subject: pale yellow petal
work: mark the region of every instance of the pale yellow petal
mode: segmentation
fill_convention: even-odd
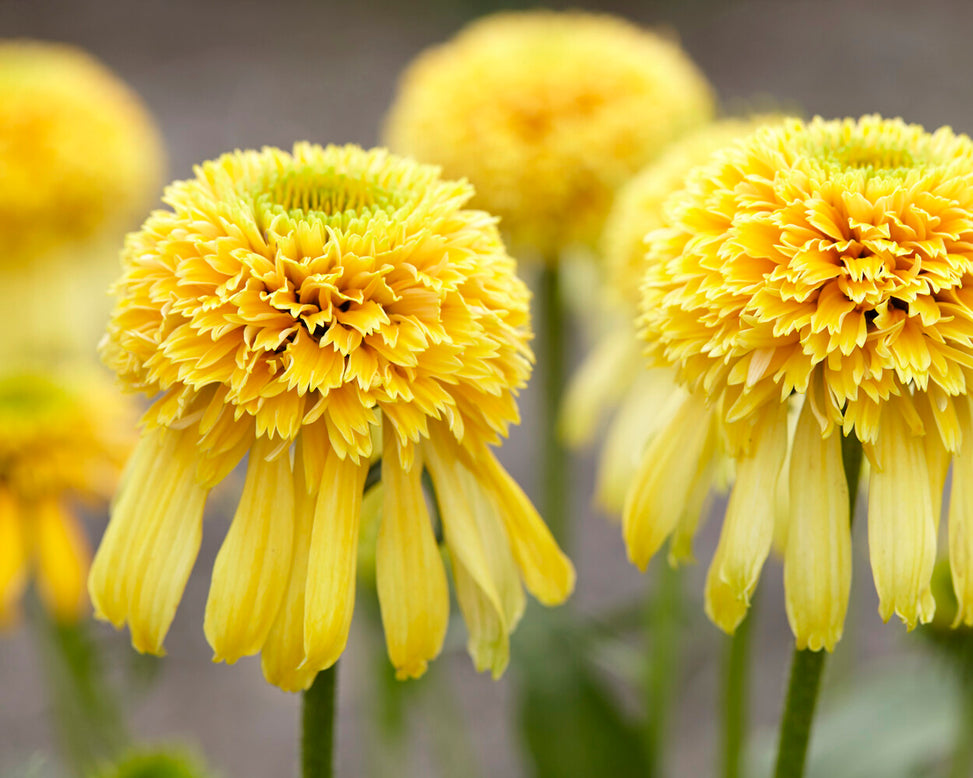
[[[204,621],[204,632],[214,652],[214,660],[232,664],[240,658],[260,651],[275,620],[288,584],[291,569],[294,519],[294,480],[288,452],[284,451],[270,461],[266,459],[277,446],[275,442],[261,436],[251,449],[243,491],[232,523],[215,561]]]
[[[930,480],[922,437],[915,435],[895,403],[884,408],[874,449],[873,466],[869,481],[868,518],[869,554],[879,600],[879,612],[884,621],[896,614],[911,628],[931,620],[936,609],[931,589],[931,579],[935,562],[937,534],[936,517],[930,492]]]
[[[362,493],[369,464],[364,457],[357,463],[349,457],[341,458],[333,451],[327,451],[315,509],[309,553],[305,605],[304,642],[307,666],[320,670],[331,666],[338,660],[346,645],[354,608]]]
[[[162,653],[162,644],[174,615],[201,543],[202,519],[207,490],[195,481],[196,452],[194,432],[157,428],[146,431],[137,447],[103,539],[95,556],[89,580],[89,591],[97,614],[118,626],[129,623],[134,647],[141,652]]]
[[[416,678],[424,673],[428,662],[439,654],[444,640],[449,616],[449,598],[445,571],[422,490],[421,479],[422,468],[421,451],[416,451],[416,460],[409,472],[402,469],[395,443],[387,436],[382,461],[382,480],[385,499],[376,547],[376,579],[383,624],[389,656],[399,678]]]
[[[315,491],[309,492],[304,483],[304,469],[300,445],[295,452],[294,521],[292,559],[287,588],[275,621],[268,634],[261,653],[262,668],[267,681],[289,692],[302,691],[310,687],[319,669],[305,665],[304,632],[305,610],[305,590],[307,581],[308,557],[317,495]]]
[[[548,528],[529,499],[491,451],[485,450],[477,462],[476,475],[496,501],[499,515],[503,523],[513,556],[528,591],[543,604],[549,606],[561,604],[574,591],[575,571],[570,559],[561,551]]]
[[[623,535],[631,562],[644,570],[651,558],[672,532],[683,513],[698,473],[708,465],[702,459],[713,431],[712,415],[701,396],[684,395],[678,408],[665,425],[651,441],[630,487],[623,514]]]
[[[50,613],[59,621],[72,622],[81,618],[87,609],[88,600],[85,584],[91,560],[90,545],[77,517],[66,509],[58,499],[46,498],[35,503],[32,510],[33,550],[38,591]]]
[[[787,405],[781,404],[764,409],[755,420],[748,447],[737,460],[736,481],[730,496],[719,542],[706,581],[705,608],[710,619],[726,632],[732,633],[745,616],[763,565],[769,553],[774,529],[776,486],[787,445]]]
[[[842,634],[851,586],[851,543],[849,497],[842,464],[841,437],[837,430],[824,439],[810,403],[805,403],[799,416],[791,451],[789,490],[791,505],[784,565],[784,577],[787,615],[799,649],[832,650]]]

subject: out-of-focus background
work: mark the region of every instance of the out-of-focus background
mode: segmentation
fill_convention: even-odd
[[[291,144],[295,140],[375,144],[400,71],[421,49],[453,35],[467,20],[500,7],[489,2],[380,3],[327,0],[143,0],[0,0],[0,37],[27,37],[76,43],[104,61],[141,94],[162,127],[170,158],[169,179],[188,177],[193,163],[233,148]],[[671,31],[714,83],[724,108],[735,110],[778,108],[829,117],[877,112],[924,124],[973,131],[973,86],[970,59],[973,4],[958,1],[780,0],[649,0],[639,3],[573,3],[569,6],[607,11]],[[295,774],[299,699],[264,683],[257,659],[244,660],[234,667],[212,664],[201,626],[209,574],[233,498],[231,485],[211,509],[204,547],[167,643],[168,657],[153,667],[157,677],[130,700],[133,731],[141,737],[194,744],[225,777],[279,776]],[[464,651],[453,651],[436,667],[438,685],[453,689],[456,712],[431,704],[425,680],[409,691],[402,710],[415,747],[385,774],[436,775],[444,749],[462,749],[466,736],[482,775],[527,776],[514,709],[517,637],[509,674],[498,683],[475,673]],[[673,740],[672,776],[711,775],[716,743],[717,672],[725,639],[701,617],[703,563],[690,571],[687,637],[683,649],[678,713],[668,729]],[[885,681],[889,709],[908,707],[912,670],[930,664],[905,646],[900,625],[880,625],[864,545],[857,537],[855,582],[848,630],[833,663],[823,704],[839,710],[844,695],[874,670],[893,660],[897,671]],[[648,588],[654,576],[641,576],[626,560],[619,529],[589,509],[594,459],[590,454],[578,458],[576,478],[566,479],[580,526],[575,554],[580,578],[572,608],[593,618],[624,610]],[[37,643],[25,630],[0,640],[0,775],[12,774],[33,760],[55,759]],[[340,673],[338,768],[340,776],[363,776],[380,748],[370,703],[375,686],[387,680],[380,649],[357,621]],[[778,715],[792,639],[784,616],[780,565],[771,560],[762,581],[755,645],[753,713],[756,725],[772,731]],[[532,429],[537,400],[529,389],[522,401],[524,424],[514,431],[501,456],[528,491],[537,492]],[[605,651],[599,670],[610,685],[637,675],[640,646],[620,640],[616,651]],[[98,636],[120,667],[130,661],[127,639],[99,625]],[[707,562],[715,543],[716,522],[698,540],[698,558]],[[845,712],[845,732],[869,724]],[[578,321],[575,335],[580,355],[586,322]],[[450,640],[460,646],[465,638],[458,622]],[[927,714],[916,708],[913,736]]]

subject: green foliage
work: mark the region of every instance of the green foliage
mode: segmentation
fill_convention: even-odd
[[[116,763],[102,768],[91,778],[211,778],[212,774],[203,768],[194,757],[179,750],[133,751]]]

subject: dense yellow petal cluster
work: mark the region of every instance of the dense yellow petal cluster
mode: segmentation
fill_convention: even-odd
[[[0,265],[17,263],[57,246],[89,239],[105,229],[124,227],[147,206],[161,182],[163,157],[159,135],[139,98],[103,66],[82,51],[66,45],[19,40],[0,42],[0,235],[4,236]]]
[[[731,631],[742,618],[770,545],[775,517],[774,494],[779,479],[784,481],[785,584],[789,617],[800,647],[832,649],[842,632],[851,578],[849,507],[842,461],[841,434],[860,439],[870,462],[868,525],[871,562],[883,619],[897,613],[910,627],[933,617],[934,601],[930,590],[942,490],[950,461],[955,469],[949,515],[951,560],[961,623],[973,623],[973,501],[967,499],[973,430],[967,387],[973,371],[973,141],[944,128],[930,135],[917,126],[869,115],[857,121],[790,120],[728,147],[690,175],[687,185],[667,206],[667,226],[650,236],[641,331],[656,362],[675,365],[689,391],[678,415],[693,426],[713,408],[737,465],[736,480],[707,584],[707,608],[718,624]],[[675,522],[670,506],[681,505],[701,464],[688,464],[686,451],[703,452],[696,432],[691,443],[671,424],[652,441],[627,502],[623,524],[631,558],[643,567]]]
[[[163,198],[171,209],[156,211],[128,241],[103,357],[130,388],[159,396],[144,418],[145,429],[92,570],[91,589],[97,612],[119,626],[127,622],[138,650],[160,652],[199,546],[206,495],[249,451],[249,465],[239,506],[215,564],[204,627],[217,658],[229,661],[261,651],[267,679],[289,691],[304,688],[343,653],[352,615],[362,500],[370,469],[381,474],[382,512],[376,543],[376,579],[389,653],[400,677],[420,675],[442,647],[449,609],[444,565],[421,483],[424,469],[431,477],[460,606],[470,631],[470,649],[479,668],[501,673],[508,658],[508,637],[525,607],[522,583],[543,603],[561,602],[573,587],[573,571],[533,507],[488,449],[517,420],[516,395],[530,373],[528,294],[489,214],[463,208],[474,192],[467,183],[441,180],[437,169],[378,150],[299,143],[290,153],[276,149],[230,153],[198,167],[194,179],[171,184]]]
[[[55,618],[68,621],[81,617],[87,604],[85,585],[91,551],[73,507],[77,501],[95,504],[106,503],[116,483],[121,465],[131,447],[134,414],[106,379],[98,375],[59,375],[17,371],[0,375],[0,628],[17,620],[20,598],[31,577],[36,581],[38,592]]]
[[[708,120],[714,103],[707,82],[676,43],[611,16],[535,11],[497,14],[474,22],[450,42],[424,53],[405,73],[386,127],[389,144],[397,150],[442,166],[448,175],[469,178],[478,191],[476,204],[501,216],[503,228],[518,251],[556,260],[559,249],[576,244],[594,246],[616,190],[680,133]]]
[[[565,397],[562,428],[568,442],[578,446],[591,440],[604,413],[618,408],[608,426],[600,458],[596,486],[596,503],[612,515],[621,515],[627,490],[649,439],[663,425],[677,393],[674,372],[670,367],[644,371],[641,343],[632,324],[640,299],[641,281],[645,271],[646,235],[664,224],[664,202],[683,186],[689,172],[719,149],[747,135],[763,124],[781,119],[770,115],[714,122],[671,144],[659,157],[620,189],[605,224],[601,254],[606,270],[604,319],[615,322],[594,346],[569,384]],[[688,539],[673,549],[677,558],[692,555]],[[706,487],[700,483],[701,497],[693,502],[702,508]]]

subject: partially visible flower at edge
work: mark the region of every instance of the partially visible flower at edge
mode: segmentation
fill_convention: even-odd
[[[614,17],[576,12],[533,11],[496,14],[474,21],[450,41],[423,53],[404,73],[386,124],[386,141],[395,150],[441,166],[448,176],[469,178],[478,191],[473,204],[501,216],[501,227],[518,257],[557,261],[564,250],[575,246],[594,247],[616,190],[679,134],[711,118],[714,100],[705,78],[675,42]]]
[[[530,373],[528,295],[488,213],[463,208],[474,192],[467,183],[441,180],[438,170],[383,151],[298,143],[291,154],[277,149],[230,153],[196,168],[196,178],[171,184],[164,198],[171,210],[158,210],[128,240],[103,357],[129,388],[160,395],[143,419],[144,428],[93,566],[90,587],[97,614],[119,626],[128,622],[136,649],[159,654],[199,548],[206,494],[250,452],[243,493],[214,567],[203,629],[219,661],[260,652],[267,680],[289,691],[305,688],[343,653],[354,603],[360,517],[366,473],[380,445],[383,505],[375,552],[377,587],[389,655],[399,677],[418,677],[442,647],[450,608],[445,571],[421,484],[423,469],[431,475],[458,599],[470,633],[469,647],[478,668],[502,673],[509,656],[508,638],[526,606],[522,582],[543,604],[558,604],[573,588],[574,572],[535,510],[489,449],[518,418],[515,397]]]
[[[103,509],[115,487],[122,464],[133,443],[134,408],[122,398],[107,377],[88,370],[6,369],[0,376],[0,628],[13,626],[19,619],[21,597],[32,578],[45,608],[59,621],[72,622],[82,617],[87,609],[85,583],[92,552],[76,511],[80,505]]]
[[[932,618],[936,607],[931,588],[942,490],[951,461],[954,469],[949,511],[950,561],[958,605],[956,624],[973,624],[973,502],[970,498],[973,422],[967,388],[973,368],[973,141],[944,127],[931,135],[915,125],[868,115],[862,119],[797,121],[764,129],[716,154],[711,162],[695,171],[667,208],[667,226],[650,236],[641,325],[655,364],[674,365],[689,393],[669,424],[650,443],[627,500],[622,526],[631,560],[641,568],[669,536],[701,467],[709,435],[722,434],[736,463],[736,478],[706,588],[707,611],[718,625],[731,632],[742,620],[772,541],[777,476],[789,480],[784,521],[784,579],[788,617],[799,648],[831,650],[842,634],[851,583],[851,541],[848,494],[842,462],[841,435],[856,436],[869,460],[868,525],[870,558],[883,620],[897,614],[911,628]],[[790,407],[798,411],[795,426],[789,431]]]

